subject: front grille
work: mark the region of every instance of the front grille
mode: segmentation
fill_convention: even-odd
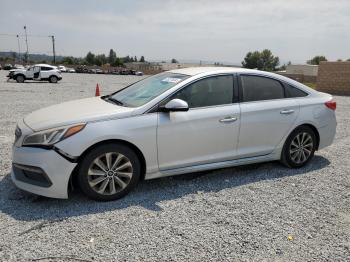
[[[46,174],[41,168],[37,167],[18,164],[13,163],[13,170],[15,178],[20,181],[30,184],[43,187],[49,187],[53,184],[52,183]]]

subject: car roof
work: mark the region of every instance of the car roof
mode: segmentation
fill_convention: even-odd
[[[250,69],[235,67],[216,67],[212,66],[214,67],[193,67],[178,69],[171,70],[168,72],[183,74],[193,76],[198,74],[213,73],[234,73],[238,72],[242,73],[246,72],[247,73],[256,73],[261,72],[261,71]]]
[[[54,68],[56,67],[48,64],[36,64],[33,66],[37,66],[50,67]]]
[[[274,78],[288,83],[298,87],[305,91],[309,93],[315,93],[316,91],[288,77],[271,72],[263,71],[252,69],[241,68],[235,67],[190,67],[186,68],[171,70],[167,72],[182,74],[192,76],[209,76],[213,74],[230,73],[252,74],[257,75]]]

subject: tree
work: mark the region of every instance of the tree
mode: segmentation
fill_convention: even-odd
[[[115,63],[117,58],[116,53],[113,49],[110,49],[108,59],[108,63],[111,64],[111,65]]]
[[[123,65],[123,62],[121,58],[117,57],[115,63],[111,66],[119,66]]]
[[[65,64],[71,65],[76,63],[74,63],[74,58],[72,57],[65,57],[62,59],[62,63]]]
[[[307,61],[307,64],[315,65],[319,65],[321,61],[328,61],[325,56],[316,56],[314,57],[310,60]]]
[[[99,66],[100,66],[107,63],[107,59],[105,55],[106,54],[98,54],[100,55],[96,55],[95,58],[95,64]]]
[[[134,56],[134,62],[138,62],[137,57],[138,56]]]
[[[248,68],[255,69],[267,71],[275,71],[277,66],[279,65],[279,57],[273,55],[271,51],[267,49],[266,49],[261,52],[257,51],[252,52],[248,52],[244,59],[242,62],[243,67]]]
[[[171,63],[178,63],[178,61],[174,58],[172,58],[171,61]]]
[[[140,61],[141,62],[145,62],[145,60],[144,56],[141,56]]]
[[[288,65],[291,65],[291,61],[290,61],[286,64],[284,64],[277,69],[281,71],[282,71],[286,70]]]
[[[92,65],[96,64],[95,63],[95,55],[89,51],[87,55],[86,56],[85,61],[86,59],[87,64]]]
[[[11,56],[13,60],[14,61],[15,61],[17,56],[16,52],[11,52]]]

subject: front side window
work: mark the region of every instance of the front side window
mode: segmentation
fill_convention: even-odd
[[[176,85],[182,81],[190,77],[188,75],[166,72],[164,73],[158,74],[144,79],[131,85],[128,87],[110,96],[109,99],[118,103],[124,106],[131,107],[136,107],[141,106],[145,104]]]
[[[171,97],[171,99],[181,99],[187,102],[190,108],[204,107],[228,104],[231,104],[233,100],[233,75],[223,75],[221,76],[215,76],[199,80],[185,87],[181,90]]]
[[[259,76],[247,75],[241,75],[242,91],[242,98],[243,102],[257,101],[266,100],[279,99],[284,98],[284,88],[280,82],[276,80],[264,77]]]

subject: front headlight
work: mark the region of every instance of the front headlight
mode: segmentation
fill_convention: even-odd
[[[23,146],[31,146],[29,145],[36,146],[50,146],[58,142],[79,132],[84,128],[86,124],[80,124],[73,126],[63,127],[52,129],[37,132],[24,138],[23,142]]]

